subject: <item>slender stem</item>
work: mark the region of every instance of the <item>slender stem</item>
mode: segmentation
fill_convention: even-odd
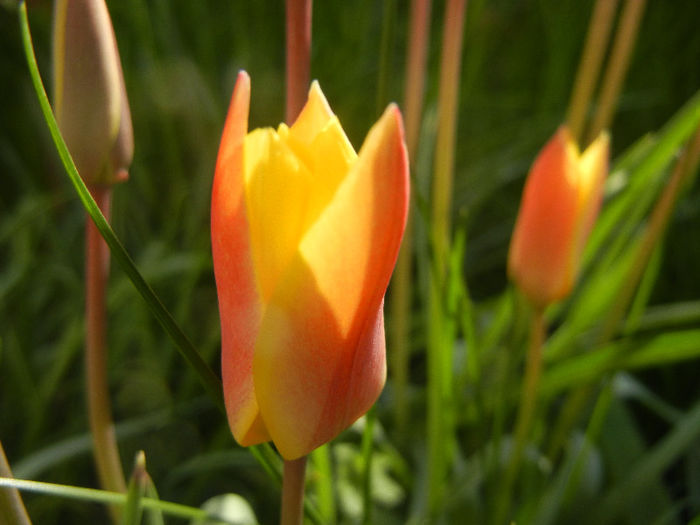
[[[390,348],[392,353],[391,366],[395,394],[394,398],[396,430],[398,436],[405,435],[408,411],[407,396],[411,320],[413,228],[412,210],[410,209],[402,244],[393,276],[391,299],[392,323]],[[405,80],[405,108],[404,112],[407,148],[411,166],[415,166],[423,103],[427,51],[430,26],[430,0],[412,0],[406,75]]]
[[[616,34],[610,59],[603,78],[597,109],[593,117],[587,138],[586,144],[591,143],[602,130],[609,127],[619,96],[620,91],[628,68],[629,62],[643,12],[646,0],[627,0],[623,10]]]
[[[291,125],[300,113],[306,101],[310,78],[311,25],[312,21],[312,0],[286,0],[286,80],[287,84],[286,97],[286,122]]]
[[[567,115],[567,121],[572,136],[576,142],[580,141],[591,96],[594,90],[597,81],[606,47],[609,39],[610,31],[619,0],[597,0],[589,24],[584,50],[579,65]]]
[[[85,355],[86,375],[86,392],[89,423],[93,441],[93,453],[101,486],[106,490],[114,492],[125,492],[126,486],[118,450],[111,410],[107,376],[106,323],[106,287],[109,271],[109,250],[93,222],[88,217],[86,223],[86,351]],[[110,215],[111,199],[112,190],[110,186],[93,186],[90,191],[107,221]],[[119,512],[116,507],[111,507],[113,519],[118,520]]]
[[[443,35],[438,107],[438,125],[436,142],[432,196],[433,202],[431,222],[435,256],[439,272],[443,275],[446,268],[451,225],[450,215],[454,166],[454,156],[457,126],[459,85],[462,53],[462,41],[466,4],[466,0],[449,0],[446,5]]]
[[[436,141],[432,195],[431,234],[433,246],[433,263],[431,268],[428,327],[428,415],[427,419],[428,459],[428,509],[432,516],[438,513],[442,505],[453,431],[450,417],[452,393],[451,366],[451,349],[443,344],[444,317],[446,313],[443,304],[449,254],[451,200],[455,144],[456,138],[459,83],[461,64],[463,27],[467,0],[448,0],[445,9],[438,106],[438,127]]]
[[[525,446],[531,430],[535,411],[542,365],[542,346],[546,331],[544,312],[539,309],[534,312],[531,322],[530,338],[526,358],[525,376],[522,385],[521,399],[517,414],[513,441],[508,466],[499,489],[494,515],[494,524],[507,523],[506,519],[509,511],[511,491],[518,472]]]
[[[284,460],[282,492],[281,514],[280,525],[301,525],[303,519],[305,476],[307,455],[295,460]]]
[[[16,488],[0,488],[0,523],[5,523],[17,525],[32,525],[19,492]],[[7,478],[12,478],[13,476],[1,442],[0,443],[0,477]]]

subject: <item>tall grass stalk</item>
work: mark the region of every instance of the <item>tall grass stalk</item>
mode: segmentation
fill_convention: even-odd
[[[396,427],[396,434],[400,436],[404,434],[408,419],[408,372],[410,352],[410,341],[413,259],[413,213],[410,205],[404,237],[393,276],[390,303],[392,322],[390,336],[391,368],[394,391],[394,416]],[[423,103],[428,41],[429,41],[431,0],[412,0],[408,36],[409,42],[406,60],[407,65],[405,77],[404,108],[404,118],[407,148],[411,167],[414,174]]]
[[[581,140],[591,97],[595,89],[617,7],[619,0],[597,0],[589,24],[584,50],[578,68],[567,113],[567,122],[573,138],[577,143]]]
[[[638,32],[645,5],[646,0],[626,0],[616,34],[610,58],[602,82],[597,107],[592,119],[585,144],[591,143],[602,130],[610,126],[627,70]]]
[[[310,62],[312,15],[312,0],[286,0],[286,80],[287,84],[286,95],[286,121],[290,126],[299,114],[305,103],[310,81]]]
[[[436,142],[432,194],[431,235],[433,254],[431,272],[428,311],[428,386],[427,434],[428,457],[428,507],[431,515],[439,510],[444,494],[448,466],[454,445],[453,427],[452,354],[451,343],[445,344],[443,328],[446,321],[446,308],[444,303],[451,231],[451,210],[455,147],[458,112],[458,99],[466,0],[448,0],[445,8],[438,101],[438,124]]]

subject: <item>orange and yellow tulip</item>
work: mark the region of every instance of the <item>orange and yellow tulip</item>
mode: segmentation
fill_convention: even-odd
[[[285,460],[297,459],[338,435],[369,409],[382,390],[386,375],[383,299],[394,266],[406,221],[409,189],[408,166],[400,111],[392,104],[373,127],[357,155],[316,82],[312,84],[305,106],[293,125],[247,131],[251,80],[245,72],[239,73],[221,140],[212,194],[212,246],[222,331],[222,369],[225,403],[233,435],[243,447],[272,440]]]
[[[508,265],[509,276],[536,307],[542,308],[567,296],[570,292],[578,275],[584,247],[599,210],[604,180],[608,172],[609,136],[604,131],[581,155],[566,126],[562,126],[544,147],[534,162],[527,179],[520,208],[510,246]]]

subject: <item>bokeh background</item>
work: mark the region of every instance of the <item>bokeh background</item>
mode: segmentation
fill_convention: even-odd
[[[284,116],[284,4],[280,1],[108,0],[119,46],[132,113],[136,148],[129,181],[115,189],[112,224],[137,265],[208,361],[218,370],[219,325],[209,243],[209,198],[220,132],[237,70],[246,69],[252,78],[251,127],[276,125]],[[18,477],[96,487],[83,401],[83,250],[84,212],[64,172],[44,124],[27,72],[14,2],[6,0],[0,4],[0,437]],[[488,303],[508,286],[505,271],[507,248],[526,172],[537,151],[564,118],[592,7],[591,0],[469,0],[467,9],[460,90],[454,198],[454,226],[467,228],[467,242],[463,269],[474,301]],[[148,467],[162,498],[196,506],[222,492],[239,492],[253,505],[262,524],[276,520],[277,491],[251,456],[234,444],[225,422],[120,269],[114,267],[109,288],[109,375],[122,456],[127,467],[138,450],[145,449]],[[647,132],[659,129],[700,87],[700,3],[695,0],[649,0],[612,130],[613,157]],[[318,80],[356,149],[375,118],[383,2],[372,0],[314,3],[311,77]],[[688,188],[672,219],[651,304],[700,300],[700,187]],[[433,5],[422,142],[413,172],[415,196],[427,200],[436,117],[437,82],[444,1]],[[679,410],[689,407],[700,395],[698,362],[636,374],[638,379]],[[100,506],[27,494],[26,501],[36,524],[92,522],[105,514]],[[409,504],[413,478],[387,453],[378,482],[383,495],[379,506],[398,523]],[[344,434],[336,451],[338,490],[348,517],[356,504],[358,430]],[[409,2],[397,4],[390,59],[388,98],[402,104]],[[29,16],[41,73],[50,92],[52,2],[29,2]],[[417,389],[411,439],[424,440],[420,385],[425,377],[423,318],[416,313],[410,375]],[[643,407],[632,405],[629,412],[642,444],[653,444],[667,429],[666,424]],[[671,500],[699,498],[700,478],[688,485],[686,465],[677,464],[666,475]],[[391,437],[389,410],[390,383],[379,404],[379,419]],[[695,474],[700,473],[700,454],[695,450]]]

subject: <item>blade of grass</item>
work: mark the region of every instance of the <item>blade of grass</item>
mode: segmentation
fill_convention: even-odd
[[[646,0],[626,0],[621,17],[608,64],[603,79],[596,112],[592,118],[586,143],[591,143],[600,132],[610,126],[628,67],[633,48],[635,43]]]
[[[565,360],[550,367],[543,375],[540,392],[542,396],[549,397],[568,389],[594,381],[605,375],[605,373],[621,369],[639,369],[655,367],[700,358],[700,329],[690,329],[657,335],[641,342],[637,339],[627,339],[598,348],[588,353]]]
[[[316,489],[319,513],[321,514],[324,523],[331,525],[336,523],[336,504],[333,486],[333,476],[332,472],[330,442],[314,450],[311,454],[313,467],[314,467]]]
[[[145,455],[143,451],[137,453],[133,469],[126,492],[127,496],[122,513],[122,521],[123,525],[138,525],[141,523],[142,511],[141,501],[145,493],[146,486]]]
[[[595,88],[617,6],[618,0],[597,0],[590,20],[584,50],[579,64],[567,114],[567,119],[574,141],[579,142],[582,134],[591,96]]]
[[[60,498],[105,504],[125,505],[128,495],[95,489],[35,481],[0,477],[0,487],[4,488],[9,487],[24,491],[37,493]],[[180,504],[147,498],[142,498],[141,503],[144,509],[158,509],[168,515],[185,519],[216,519],[204,510]],[[221,523],[231,523],[217,520]]]

